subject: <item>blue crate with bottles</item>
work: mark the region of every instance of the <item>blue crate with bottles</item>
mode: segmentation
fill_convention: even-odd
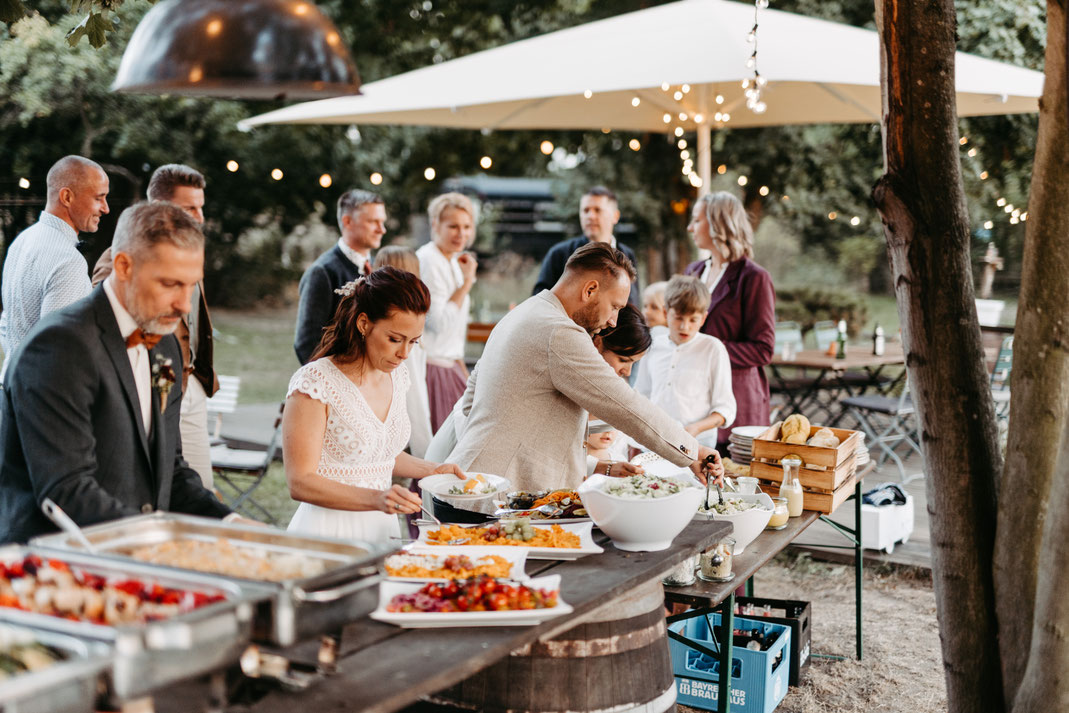
[[[742,713],[772,713],[787,693],[791,651],[791,632],[789,627],[769,622],[734,619],[731,676],[731,710]],[[719,627],[720,614],[715,612],[674,622],[669,625],[670,631],[680,635],[685,641],[670,638],[670,647],[677,688],[677,701],[685,705],[705,710],[717,710],[720,680],[718,639],[713,627]]]

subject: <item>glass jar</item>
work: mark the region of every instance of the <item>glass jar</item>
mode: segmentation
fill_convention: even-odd
[[[789,517],[788,500],[784,497],[772,497],[774,505],[773,512],[766,529],[775,530],[780,530],[786,527]]]
[[[798,477],[800,468],[802,463],[801,459],[794,457],[784,457],[781,462],[783,470],[783,481],[779,490],[779,496],[787,499],[789,516],[796,517],[802,514],[804,503],[804,494]]]
[[[725,537],[715,545],[701,554],[699,567],[697,576],[704,581],[721,582],[731,581],[735,577],[732,570],[733,560],[733,552],[735,544],[735,538]]]
[[[662,580],[662,584],[668,586],[686,586],[695,583],[696,579],[695,571],[699,563],[699,555],[696,554],[687,558],[679,564],[674,567]]]

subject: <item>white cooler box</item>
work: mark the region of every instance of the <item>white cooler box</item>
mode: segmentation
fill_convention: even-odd
[[[862,546],[866,549],[882,550],[889,554],[893,552],[896,543],[907,543],[914,526],[914,501],[912,496],[907,494],[906,504],[896,505],[875,506],[863,503],[861,507],[862,525]],[[852,508],[842,508],[841,511],[849,510],[852,516]]]

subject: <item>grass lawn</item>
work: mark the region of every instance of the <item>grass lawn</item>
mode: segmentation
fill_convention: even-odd
[[[282,309],[244,311],[212,310],[213,327],[217,333],[214,360],[217,373],[238,376],[242,379],[239,395],[239,404],[277,403],[284,398],[290,378],[299,366],[293,347],[296,307]]]

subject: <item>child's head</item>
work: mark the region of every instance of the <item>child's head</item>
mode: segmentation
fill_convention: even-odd
[[[619,432],[610,425],[603,421],[591,418],[588,424],[588,434],[584,444],[589,452],[602,452],[610,448],[618,436]]]
[[[376,269],[389,265],[414,274],[420,278],[420,269],[419,260],[415,252],[411,248],[397,245],[389,245],[381,248],[375,255],[373,266]]]
[[[682,344],[688,341],[699,332],[706,318],[710,303],[710,292],[698,278],[678,275],[671,278],[666,288],[665,297],[667,324],[671,341],[676,344]]]
[[[665,291],[668,283],[664,281],[649,284],[642,293],[642,311],[648,326],[667,326],[667,317],[665,303]]]

